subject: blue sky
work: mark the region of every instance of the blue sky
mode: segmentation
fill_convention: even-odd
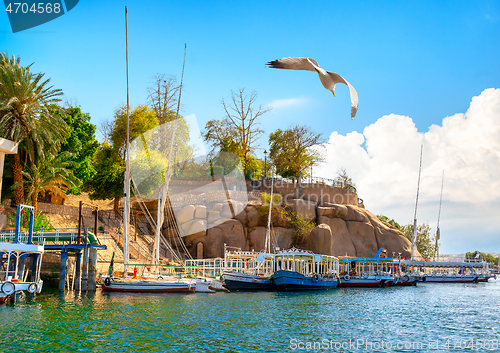
[[[264,106],[271,104],[276,107],[262,119],[266,133],[294,124],[306,124],[329,137],[335,130],[342,137],[354,131],[362,134],[365,128],[377,123],[380,118],[392,114],[409,117],[422,135],[434,124],[440,126],[446,117],[467,112],[473,98],[489,88],[498,88],[500,80],[500,3],[493,1],[474,2],[466,1],[414,2],[386,1],[335,2],[275,1],[164,1],[104,2],[82,0],[71,12],[50,22],[13,35],[5,12],[0,13],[0,50],[20,56],[25,64],[34,62],[34,69],[46,73],[55,87],[61,88],[70,100],[76,100],[83,110],[90,113],[95,124],[112,117],[114,109],[126,101],[125,70],[124,5],[128,6],[130,94],[131,105],[146,102],[146,89],[155,73],[173,74],[180,80],[184,43],[188,44],[182,104],[184,115],[196,114],[201,128],[207,120],[223,117],[220,100],[229,97],[230,91],[244,87],[259,94],[258,102]],[[268,69],[265,62],[288,56],[305,56],[314,58],[326,70],[339,73],[355,87],[359,96],[359,108],[356,118],[351,122],[349,92],[346,86],[338,85],[336,97],[322,87],[316,74],[309,72]],[[370,199],[371,190],[360,188],[368,208],[375,213],[391,211],[374,197]],[[500,252],[495,227],[491,227],[482,250]],[[411,222],[414,195],[405,202],[404,210]],[[448,252],[463,252],[460,246],[442,245]],[[318,170],[332,178],[333,169],[326,166]],[[457,217],[457,213],[443,211],[443,219]],[[413,159],[418,173],[418,155],[409,154],[406,158]],[[407,179],[415,194],[416,179]],[[437,211],[429,212],[428,218],[437,217]],[[264,136],[261,147],[268,148]]]

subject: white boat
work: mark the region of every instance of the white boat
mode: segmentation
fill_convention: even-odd
[[[238,271],[233,271],[229,270],[223,272],[224,280],[224,284],[227,289],[231,291],[264,291],[273,290],[274,286],[270,276],[245,274]]]
[[[196,290],[196,282],[193,282],[179,279],[175,280],[170,278],[164,279],[132,279],[122,278],[106,277],[101,284],[103,291],[120,292],[134,292],[157,293],[171,293],[169,292],[194,293]]]
[[[407,274],[421,275],[423,281],[429,283],[469,283],[486,282],[491,276],[489,272],[488,264],[484,262],[432,262],[420,261],[402,260],[401,264]]]
[[[344,256],[338,257],[340,272],[340,282],[338,286],[339,288],[348,287],[381,287],[385,285],[392,285],[399,281],[399,278],[395,275],[398,271],[398,264],[392,259],[379,257],[383,249],[379,249],[374,258],[362,257],[356,257]]]
[[[27,291],[30,293],[40,293],[43,286],[43,282],[40,278],[40,271],[44,249],[44,245],[33,244],[32,240],[33,236],[33,224],[30,224],[29,238],[27,239],[27,243],[22,243],[19,236],[20,214],[23,208],[29,208],[33,213],[33,207],[22,205],[18,205],[16,225],[16,231],[14,239],[10,239],[4,238],[0,244],[0,303],[4,303],[10,296],[23,291]]]

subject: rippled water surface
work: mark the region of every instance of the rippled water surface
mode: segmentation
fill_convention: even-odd
[[[315,351],[353,352],[499,352],[500,326],[500,279],[489,283],[469,284],[420,284],[416,287],[400,287],[369,289],[343,289],[311,293],[227,293],[184,295],[107,294],[98,292],[94,295],[75,296],[72,292],[61,296],[56,292],[46,291],[35,298],[21,297],[16,304],[0,305],[0,352],[209,352],[294,352]]]

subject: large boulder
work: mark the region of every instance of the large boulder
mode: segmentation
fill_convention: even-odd
[[[381,222],[375,215],[368,211],[365,211],[365,213],[374,228],[375,234],[379,247],[386,248],[388,257],[392,257],[392,253],[394,252],[396,258],[399,252],[402,257],[411,258],[411,242],[396,228],[392,226],[389,226]],[[416,256],[420,257],[422,255],[416,250]]]
[[[316,203],[312,201],[307,201],[303,199],[294,199],[290,200],[286,200],[286,204],[291,210],[301,216],[305,221],[310,222],[316,218]]]
[[[273,241],[275,241],[275,242],[280,249],[287,249],[291,248],[294,243],[294,229],[285,228],[281,227],[274,227],[272,230],[271,236],[273,237]]]
[[[338,218],[330,218],[322,216],[318,218],[318,224],[327,224],[330,228],[332,236],[331,249],[330,253],[334,256],[356,256],[356,249],[353,243],[352,237],[348,230],[346,222],[342,219]]]
[[[252,227],[254,228],[249,228],[249,236],[253,245],[254,246],[251,246],[249,250],[260,251],[264,250],[265,244],[265,239],[266,235],[267,227]]]
[[[197,205],[195,206],[195,210],[194,217],[197,219],[206,219],[207,217],[207,210],[206,206],[202,205]]]
[[[356,250],[356,256],[361,257],[371,257],[375,256],[379,248],[375,235],[374,228],[370,223],[361,222],[353,221],[347,221],[348,229],[354,246]]]
[[[365,209],[356,206],[350,205],[346,205],[348,211],[345,220],[349,221],[364,222],[368,222],[368,218],[367,218]]]
[[[256,206],[250,205],[246,208],[247,211],[246,216],[247,222],[247,226],[250,227],[255,227],[258,225],[260,216]]]
[[[317,213],[318,217],[320,216],[324,216],[332,218],[337,218],[344,219],[347,217],[348,211],[347,207],[345,205],[325,203],[323,204],[317,208]]]
[[[201,238],[196,239],[204,243],[204,255],[206,258],[217,257],[224,257],[224,244],[230,247],[239,248],[243,250],[248,250],[248,244],[244,229],[242,225],[239,221],[231,219],[207,230],[205,239]]]
[[[208,223],[213,223],[217,220],[220,219],[220,212],[218,211],[213,210],[209,210],[207,219]]]
[[[180,224],[182,224],[194,219],[194,216],[196,208],[194,205],[187,205],[179,211],[177,213],[177,219]]]
[[[303,244],[305,249],[309,250],[317,254],[331,255],[332,245],[332,234],[330,228],[327,224],[320,224],[313,229],[310,233],[305,236]]]
[[[194,220],[193,220],[186,234],[193,234],[206,231],[207,229],[207,222],[204,220],[200,219],[196,219]]]

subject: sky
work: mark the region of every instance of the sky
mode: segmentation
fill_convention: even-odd
[[[147,102],[147,86],[157,72],[175,76],[180,80],[185,43],[187,47],[181,112],[185,115],[195,114],[201,129],[208,120],[224,117],[221,101],[229,98],[232,90],[244,89],[258,93],[257,104],[274,109],[260,119],[266,134],[261,137],[257,155],[263,157],[263,150],[268,148],[267,135],[277,129],[297,124],[309,126],[329,140],[325,150],[326,163],[312,169],[315,176],[334,178],[339,168],[344,167],[354,181],[367,209],[376,214],[383,214],[404,224],[413,222],[418,175],[420,147],[423,143],[423,167],[417,216],[419,223],[428,221],[434,233],[437,221],[443,169],[445,177],[440,225],[442,253],[461,253],[474,250],[500,253],[499,221],[500,217],[500,56],[500,1],[438,1],[403,2],[399,1],[367,1],[349,2],[327,1],[107,1],[81,1],[68,13],[50,22],[22,32],[12,33],[6,12],[0,12],[0,50],[20,56],[23,64],[34,63],[33,69],[45,73],[55,87],[63,90],[66,98],[90,114],[95,125],[112,118],[115,109],[126,102],[124,6],[128,8],[130,102],[132,106]],[[359,98],[359,110],[351,122],[349,89],[344,85],[337,85],[336,96],[324,89],[314,72],[270,69],[265,66],[266,62],[289,56],[313,58],[326,70],[340,74],[356,88]]]

